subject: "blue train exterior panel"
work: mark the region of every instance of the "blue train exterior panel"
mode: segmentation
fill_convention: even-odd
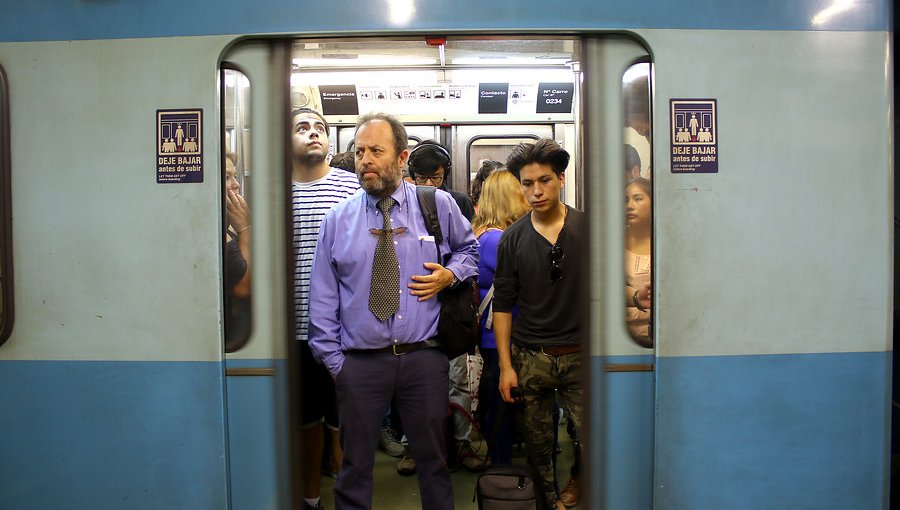
[[[684,357],[658,359],[655,491],[655,509],[703,510],[725,508],[737,510],[770,508],[858,510],[888,508],[888,468],[890,404],[890,353],[873,353]]]
[[[136,362],[0,361],[0,432],[0,491],[4,510],[48,510],[62,508],[91,508],[96,510],[182,508],[225,509],[228,502],[222,363],[211,362]]]

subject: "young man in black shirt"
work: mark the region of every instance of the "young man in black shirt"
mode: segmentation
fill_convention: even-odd
[[[519,179],[526,197],[532,206],[532,212],[506,229],[499,243],[498,264],[494,282],[493,321],[501,372],[499,388],[504,401],[521,403],[521,426],[531,449],[531,461],[539,479],[547,508],[557,510],[576,505],[579,497],[577,460],[571,471],[572,476],[561,494],[557,494],[552,456],[554,447],[553,418],[556,395],[573,423],[576,441],[581,435],[583,419],[582,368],[580,314],[583,279],[581,258],[587,246],[584,214],[562,203],[560,196],[570,155],[551,139],[542,139],[535,143],[522,143],[515,148],[507,160],[507,168]],[[513,323],[512,310],[517,304],[518,313]],[[512,388],[519,388],[517,398],[512,397]]]

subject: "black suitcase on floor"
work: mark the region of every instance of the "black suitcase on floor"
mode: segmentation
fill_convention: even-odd
[[[524,466],[506,465],[488,466],[477,478],[475,492],[479,510],[538,510],[540,506],[537,499],[537,493],[533,477],[530,470]]]

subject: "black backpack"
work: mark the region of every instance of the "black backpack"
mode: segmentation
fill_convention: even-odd
[[[478,343],[479,326],[478,321],[478,289],[475,277],[471,277],[459,282],[456,286],[443,289],[438,295],[441,305],[441,309],[438,326],[437,340],[448,357],[452,359],[466,353],[473,353]],[[440,245],[443,239],[442,229],[437,212],[435,195],[436,189],[430,186],[416,186],[417,198],[428,233],[433,236],[437,250],[437,259],[442,265],[446,263],[440,251]]]

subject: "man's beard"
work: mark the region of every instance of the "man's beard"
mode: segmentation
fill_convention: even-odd
[[[368,181],[363,179],[363,175],[366,173],[365,169],[358,169],[357,174],[360,185],[366,192],[374,196],[382,197],[390,195],[395,190],[399,187],[402,176],[401,172],[397,171],[390,174],[379,174],[377,179]]]

